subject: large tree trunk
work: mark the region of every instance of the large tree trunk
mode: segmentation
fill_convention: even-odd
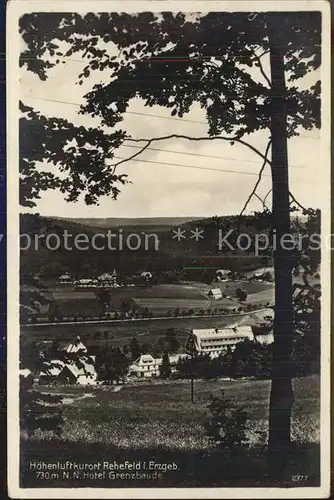
[[[293,330],[292,279],[292,251],[283,248],[280,243],[283,235],[290,233],[289,187],[288,170],[287,133],[286,90],[283,52],[284,41],[281,36],[280,21],[275,15],[268,15],[268,31],[270,46],[270,58],[272,85],[272,102],[271,125],[272,149],[272,183],[273,201],[272,205],[273,219],[273,233],[276,237],[276,250],[274,247],[275,293],[274,347],[270,403],[269,426],[269,452],[286,451],[290,444],[290,425],[293,400],[291,357]]]

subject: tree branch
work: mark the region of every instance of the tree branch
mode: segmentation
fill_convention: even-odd
[[[151,140],[147,140],[147,144],[141,149],[135,153],[131,156],[127,158],[121,160],[115,164],[110,166],[114,167],[113,168],[112,173],[112,176],[115,172],[117,167],[121,164],[131,160],[138,156],[142,153],[148,148],[152,141]]]
[[[258,56],[254,51],[254,57],[257,62],[257,64],[259,68],[262,75],[268,84],[270,88],[271,86],[271,82],[269,78],[265,72],[263,68],[262,61],[261,63],[261,58],[264,54],[268,52],[269,51],[262,53],[261,56]]]
[[[262,204],[263,205],[263,209],[265,209],[270,210],[268,206],[266,205],[265,200],[266,199],[262,199],[255,191],[254,195]]]
[[[248,198],[243,208],[240,213],[239,217],[241,217],[246,209],[252,197],[255,195],[257,188],[261,181],[263,171],[267,163],[270,164],[270,163],[267,159],[267,158],[271,144],[271,138],[268,142],[264,157],[264,161],[259,172],[258,178],[253,189]]]
[[[126,137],[126,140],[133,142],[149,142],[149,143],[176,138],[177,139],[183,139],[191,141],[202,141],[221,140],[229,142],[232,144],[235,142],[237,142],[245,146],[254,152],[264,160],[267,164],[271,165],[271,163],[263,153],[262,153],[256,148],[250,144],[243,140],[236,137],[231,137],[231,138],[219,136],[214,136],[210,137],[206,136],[202,137],[193,137],[182,134],[170,134],[170,135],[152,138],[150,139],[137,139],[130,137]]]
[[[304,206],[299,203],[291,192],[290,190],[289,194],[292,201],[297,204],[298,207],[305,213],[309,212],[308,211]]]
[[[269,195],[272,191],[272,188],[271,188],[266,195],[263,200],[264,204],[266,200]]]

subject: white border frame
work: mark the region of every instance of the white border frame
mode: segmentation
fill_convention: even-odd
[[[321,165],[324,165],[324,200],[321,225],[322,235],[331,235],[331,201],[330,197],[331,181],[331,86],[331,50],[330,46],[331,20],[330,3],[325,0],[303,0],[265,1],[261,0],[235,1],[205,1],[169,0],[165,1],[135,0],[115,1],[59,0],[55,1],[27,0],[9,0],[7,6],[7,167],[7,251],[8,341],[8,376],[7,380],[8,400],[8,490],[11,498],[55,499],[62,498],[148,498],[183,498],[187,499],[218,498],[237,498],[241,499],[254,498],[328,498],[330,494],[330,357],[330,334],[331,330],[330,315],[331,306],[330,297],[330,250],[323,240],[322,247],[321,274],[322,291],[321,342],[321,487],[265,488],[31,488],[19,488],[19,462],[20,458],[19,443],[19,288],[19,196],[18,169],[19,147],[19,112],[18,108],[19,92],[19,68],[20,36],[16,28],[20,16],[28,12],[72,12],[85,13],[91,11],[137,12],[143,10],[158,12],[169,10],[178,12],[225,11],[237,12],[262,11],[322,11],[322,64],[321,68],[322,94]]]

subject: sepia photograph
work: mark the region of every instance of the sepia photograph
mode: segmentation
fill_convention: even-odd
[[[176,2],[148,1],[47,2],[10,0],[7,5],[8,293],[8,477],[10,498],[152,498],[284,498],[328,498],[330,472],[330,202],[330,3],[323,1]]]

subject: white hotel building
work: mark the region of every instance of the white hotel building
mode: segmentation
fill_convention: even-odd
[[[209,354],[213,357],[217,356],[229,347],[233,350],[237,343],[241,342],[247,339],[253,341],[254,337],[251,326],[238,326],[238,327],[219,329],[215,328],[205,329],[194,329],[191,334],[195,350],[199,354]]]

